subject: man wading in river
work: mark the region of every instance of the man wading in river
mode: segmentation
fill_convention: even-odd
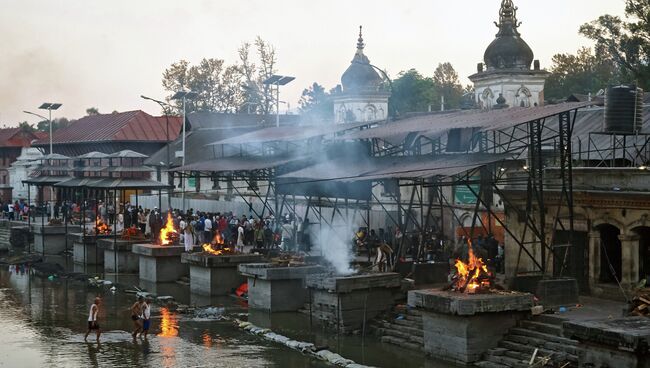
[[[134,303],[130,309],[131,313],[131,319],[134,325],[134,331],[132,334],[134,341],[138,334],[138,333],[142,332],[142,312],[144,301],[144,297],[140,296],[136,302]]]
[[[100,299],[99,297],[96,297],[93,304],[91,304],[89,312],[88,321],[88,328],[83,340],[87,341],[87,338],[91,331],[94,330],[96,331],[96,338],[98,343],[99,341],[101,332],[100,327],[97,321],[97,317],[99,309]]]

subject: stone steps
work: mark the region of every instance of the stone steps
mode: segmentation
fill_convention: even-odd
[[[381,342],[398,346],[411,350],[424,351],[424,341],[422,323],[422,316],[419,311],[402,306],[397,306],[391,312],[383,314],[371,322],[371,328],[377,336],[379,336]]]
[[[562,333],[561,319],[552,317],[540,316],[530,320],[522,320],[517,327],[511,328],[506,336],[499,343],[497,348],[491,349],[485,353],[482,361],[475,363],[477,367],[489,368],[496,367],[529,367],[529,361],[537,348],[537,361],[542,358],[548,357],[556,364],[562,365],[568,363],[567,368],[577,367],[578,359],[578,342],[564,337]]]

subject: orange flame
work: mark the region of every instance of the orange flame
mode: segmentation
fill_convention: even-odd
[[[461,259],[457,259],[455,265],[458,276],[455,282],[455,290],[457,291],[469,293],[474,293],[483,288],[489,289],[491,276],[483,260],[475,255],[473,250],[471,241],[468,241],[468,252],[469,258],[468,263],[464,263]]]
[[[96,220],[95,230],[96,234],[105,235],[110,234],[112,230],[110,226],[102,221],[100,217],[97,217]]]
[[[165,227],[161,229],[160,235],[159,237],[161,245],[169,245],[174,239],[178,237],[179,233],[174,227],[173,220],[172,216],[170,212],[168,212],[167,219]]]
[[[202,247],[204,252],[209,253],[215,255],[230,254],[234,253],[232,248],[226,247],[224,246],[225,242],[221,234],[218,231],[212,241],[213,242],[203,244]]]

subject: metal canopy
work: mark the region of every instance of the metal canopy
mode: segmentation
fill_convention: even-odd
[[[350,132],[337,137],[341,140],[356,139],[370,139],[375,138],[384,139],[410,133],[418,133],[422,135],[435,135],[452,129],[469,128],[477,128],[488,131],[510,128],[528,122],[543,119],[563,113],[597,104],[597,102],[579,102],[577,103],[566,103],[536,107],[523,108],[519,107],[484,111],[480,110],[460,111],[444,114],[437,114],[412,117],[381,125],[377,127],[360,131]]]
[[[55,187],[73,188],[83,187],[91,189],[121,189],[125,190],[132,189],[165,189],[173,187],[167,184],[147,179],[127,178],[68,178],[68,180],[60,181],[53,185]]]
[[[299,160],[305,157],[271,156],[249,157],[231,157],[214,159],[200,162],[172,169],[172,172],[198,171],[209,172],[221,172],[244,171],[260,170],[273,168],[290,162]]]
[[[302,179],[312,181],[330,181],[334,180],[344,182],[367,180],[422,178],[436,176],[447,177],[455,175],[489,164],[510,159],[511,155],[501,154],[448,154],[436,156],[407,156],[373,157],[362,159],[347,160],[334,162],[330,161],[318,164],[293,172],[279,176],[280,179]]]
[[[318,125],[282,127],[274,127],[262,129],[223,140],[212,143],[207,145],[239,144],[260,143],[278,141],[297,141],[330,134],[334,134],[344,132],[348,130],[357,129],[364,126],[370,126],[378,123],[377,121],[371,122],[350,123],[331,125]]]

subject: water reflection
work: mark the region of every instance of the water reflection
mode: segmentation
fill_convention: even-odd
[[[174,337],[178,336],[178,319],[176,314],[169,311],[168,307],[162,307],[160,310],[161,319],[160,324],[161,332],[156,335],[162,337]]]

